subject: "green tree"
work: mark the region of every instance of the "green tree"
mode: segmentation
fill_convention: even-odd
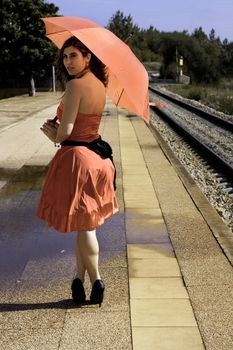
[[[152,53],[157,55],[159,51],[159,43],[160,33],[157,29],[152,26],[151,26],[146,30],[144,31],[144,35],[146,39],[148,47],[148,48]],[[154,60],[154,57],[153,58]]]
[[[108,29],[111,31],[122,40],[124,41],[128,41],[130,37],[134,30],[134,26],[131,15],[125,16],[124,15],[119,9],[115,14],[111,17],[107,26],[107,30]]]
[[[141,30],[138,26],[134,24],[131,15],[125,16],[122,12],[118,10],[110,19],[107,28],[110,30],[122,40],[126,42],[138,58],[139,60],[144,61],[153,61],[157,56],[155,52],[157,47],[158,39],[156,35],[159,32],[155,30],[152,26],[147,30]]]
[[[159,50],[163,60],[161,68],[161,76],[168,78],[176,77],[177,62],[177,56],[182,55],[184,60],[183,72],[191,77],[191,81],[199,83],[201,82],[210,83],[217,82],[220,77],[220,66],[221,44],[219,38],[216,38],[214,30],[212,30],[209,37],[203,32],[202,28],[197,28],[191,36],[186,31],[182,32],[160,33]]]
[[[147,62],[154,61],[158,60],[158,34],[159,32],[151,26],[148,30],[138,28],[140,27],[134,26],[134,30],[132,38],[130,41],[130,44],[132,49],[138,58],[142,61]]]
[[[0,47],[1,53],[0,62],[1,76],[0,87],[24,87],[29,86],[29,82],[34,83],[34,78],[37,80],[45,76],[48,71],[51,67],[53,61],[55,46],[45,36],[45,29],[40,17],[56,16],[59,9],[54,4],[46,2],[42,0],[19,0],[15,1],[7,0],[1,0],[0,15],[0,28],[1,32],[0,41]]]
[[[201,28],[195,30],[192,36],[195,39],[199,46],[199,52],[200,56],[195,58],[199,61],[198,64],[197,70],[195,70],[195,74],[198,82],[215,83],[219,81],[220,75],[220,66],[221,46],[221,42],[219,38],[216,38],[214,29],[212,29],[208,37],[202,30]]]
[[[223,75],[223,76],[233,78],[233,42],[228,42],[228,40],[226,38],[223,42],[221,49],[220,64],[220,70]]]
[[[203,31],[202,27],[198,27],[200,28],[196,28],[193,33],[192,36],[197,39],[200,43],[203,43],[208,42],[208,37],[204,31]]]

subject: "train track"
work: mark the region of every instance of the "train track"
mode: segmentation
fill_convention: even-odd
[[[210,147],[198,137],[195,134],[189,127],[184,125],[184,123],[180,123],[177,119],[173,117],[171,110],[157,106],[150,107],[177,133],[209,164],[214,170],[217,176],[222,178],[228,188],[228,192],[233,192],[233,167],[232,163],[229,159],[227,160],[221,156],[211,147]],[[175,106],[179,106],[183,110],[191,112],[196,116],[203,118],[212,124],[212,128],[219,127],[227,131],[228,134],[231,133],[233,134],[233,123],[206,112],[193,106],[189,105],[182,101],[176,99],[153,88],[150,88],[150,91],[163,98],[163,101],[168,101],[168,103],[172,102]],[[231,147],[233,148],[233,143]]]
[[[200,117],[228,131],[233,132],[233,123],[229,121],[223,119],[211,113],[209,113],[199,108],[193,106],[175,98],[174,97],[163,92],[157,89],[151,87],[148,89],[164,99],[169,101],[175,104],[176,105],[181,107],[186,110],[191,112]]]

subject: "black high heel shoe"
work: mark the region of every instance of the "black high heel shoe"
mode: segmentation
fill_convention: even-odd
[[[84,303],[86,299],[85,291],[83,285],[82,281],[78,278],[75,278],[72,283],[71,287],[72,293],[72,298],[74,302],[75,303],[79,305],[80,304]]]
[[[99,304],[99,306],[100,308],[103,301],[104,293],[105,286],[103,281],[101,280],[96,280],[92,288],[92,289],[91,293],[90,298],[92,304]]]

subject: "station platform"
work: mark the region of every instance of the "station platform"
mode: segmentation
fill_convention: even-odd
[[[75,273],[75,256],[74,251],[75,233],[63,234],[45,226],[35,215],[46,170],[56,150],[39,129],[45,119],[53,117],[60,99],[60,94],[42,93],[36,98],[23,96],[0,101],[1,116],[0,121],[0,329],[0,349],[15,350],[86,350],[90,349],[113,350],[233,350],[233,274],[231,264],[219,246],[207,222],[149,128],[141,119],[115,107],[108,99],[100,128],[101,137],[110,143],[114,151],[114,161],[117,168],[117,195],[120,211],[97,230],[100,247],[100,271],[106,286],[105,298],[101,308],[88,304],[79,308],[72,304],[70,286]],[[18,106],[17,112],[21,119],[9,123],[10,108],[3,104]],[[215,218],[215,213],[206,200],[204,207]],[[87,276],[85,283],[87,296],[92,290]],[[191,183],[192,189],[201,195],[195,184]],[[26,115],[24,111],[30,109],[30,103],[34,109]]]

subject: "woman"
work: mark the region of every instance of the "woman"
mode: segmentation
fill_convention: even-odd
[[[86,299],[85,291],[83,285],[86,270],[92,284],[90,299],[92,303],[101,305],[105,287],[98,270],[99,247],[96,235],[96,228],[103,224],[105,220],[118,211],[118,207],[114,192],[113,182],[115,170],[110,158],[104,159],[86,146],[65,145],[60,148],[51,162],[45,181],[38,209],[38,216],[46,221],[48,225],[61,232],[67,232],[78,231],[76,245],[77,274],[71,285],[73,301],[78,304],[84,303]],[[98,58],[75,37],[71,37],[64,44],[60,51],[58,62],[58,66],[66,82],[66,89],[62,100],[57,110],[58,123],[48,119],[43,125],[41,130],[52,142],[60,144],[66,140],[90,142],[99,138],[98,129],[105,104],[107,79],[106,68]]]

